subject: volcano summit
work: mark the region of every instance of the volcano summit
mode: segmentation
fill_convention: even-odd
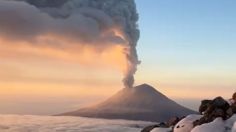
[[[172,117],[176,116],[180,117],[185,116],[189,114],[195,113],[197,113],[193,111],[178,104],[161,93],[159,92],[154,88],[146,84],[143,84],[130,89],[126,88],[125,88],[120,91],[105,101],[99,104],[89,107],[80,109],[76,111],[64,113],[59,115],[68,116],[76,116],[89,117],[98,118],[119,119],[137,120],[152,121],[164,121]]]

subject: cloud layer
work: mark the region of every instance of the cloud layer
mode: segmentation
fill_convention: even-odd
[[[89,118],[73,117],[61,117],[39,116],[27,116],[5,115],[0,115],[1,122],[0,123],[0,131],[3,132],[33,132],[37,131],[44,132],[59,132],[57,131],[64,132],[112,132],[136,132],[141,131],[141,129],[145,126],[153,124],[154,123],[148,122],[136,121],[116,120],[94,119]]]

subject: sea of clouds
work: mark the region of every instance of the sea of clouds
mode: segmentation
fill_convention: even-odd
[[[149,122],[138,121],[116,120],[96,119],[90,118],[74,117],[52,116],[42,116],[22,115],[0,115],[0,132],[140,132],[143,127],[154,124],[155,123]]]

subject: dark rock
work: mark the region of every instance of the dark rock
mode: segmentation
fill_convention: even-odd
[[[234,114],[236,113],[236,104],[232,104],[226,112],[228,116],[229,117],[230,117]]]
[[[215,108],[216,110],[216,107],[211,104],[207,107],[207,108],[203,113],[204,116],[208,116],[211,115]]]
[[[167,123],[166,123],[168,127],[175,126],[180,120],[180,118],[176,117],[171,118]]]
[[[230,106],[227,101],[225,101],[222,97],[218,97],[213,100],[209,102],[208,101],[210,100],[206,101],[208,103],[205,103],[204,108],[205,106],[207,107],[203,109],[202,107],[201,111],[202,109],[201,113],[204,112],[204,116],[210,116],[210,115],[214,116],[216,114],[213,114],[217,111],[215,110],[219,111],[220,108],[224,113],[225,114],[227,110],[228,110]],[[221,116],[224,117],[226,116]]]
[[[201,113],[205,111],[206,111],[206,110],[209,106],[212,101],[213,100],[203,100],[202,99],[201,104],[199,108],[199,112]]]
[[[164,128],[168,128],[168,125],[166,123],[162,122],[159,124],[159,127]]]
[[[217,118],[218,117],[222,117],[224,120],[226,118],[226,114],[224,110],[222,109],[215,109],[212,114],[212,117]]]
[[[219,117],[223,118],[225,120],[228,118],[227,111],[230,113],[233,110],[229,110],[230,106],[226,100],[225,100],[221,97],[216,97],[215,99],[211,100],[204,100],[202,101],[200,107],[199,106],[199,111],[201,114],[202,112],[204,116],[198,120],[193,123],[194,125],[195,126],[200,125],[206,123],[212,122],[214,120]]]
[[[236,92],[232,95],[232,99],[236,101]]]
[[[193,124],[195,126],[202,125],[202,124],[211,122],[213,120],[211,118],[207,116],[204,116],[198,120],[194,121]]]
[[[213,100],[211,105],[217,108],[223,109],[225,112],[229,107],[229,106],[228,102],[221,97],[218,97]]]
[[[231,108],[233,113],[235,114],[236,112],[236,104],[234,104],[229,107]]]

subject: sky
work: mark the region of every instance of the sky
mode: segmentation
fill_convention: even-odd
[[[234,7],[236,2],[232,0],[227,1],[217,0],[210,0],[206,1],[202,0],[197,1],[191,0],[190,1],[186,0],[175,1],[171,0],[150,0],[148,1],[136,0],[140,15],[139,25],[142,33],[138,48],[140,58],[142,62],[137,75],[138,80],[143,80],[152,84],[162,91],[171,96],[177,98],[209,98],[221,95],[228,99],[234,91],[235,92],[235,82],[236,76],[235,71],[236,61],[235,63],[236,35],[236,19],[235,14],[236,10]]]
[[[229,99],[235,90],[236,84],[236,63],[235,59],[236,39],[236,1],[232,0],[177,0],[136,0],[137,8],[139,15],[139,26],[141,33],[141,37],[138,43],[138,55],[141,62],[135,76],[136,81],[135,85],[146,83],[151,85],[161,92],[185,106],[196,110],[200,100],[207,98],[213,98],[220,95]],[[105,63],[100,63],[103,57],[97,58],[96,67],[91,66],[86,57],[80,61],[86,61],[86,65],[82,65],[73,59],[77,57],[59,52],[50,51],[50,49],[45,49],[50,55],[46,57],[40,55],[38,49],[21,46],[16,48],[13,53],[11,46],[0,47],[0,113],[5,114],[53,114],[73,110],[88,105],[94,104],[107,98],[123,88],[121,80],[123,76],[118,65],[122,60],[113,62],[114,58],[117,58],[113,51],[106,54],[111,57],[105,59],[111,60],[108,65]],[[54,58],[50,56],[52,52],[53,55],[66,57],[63,59]],[[11,43],[0,39],[0,43]],[[96,54],[89,57],[96,58]],[[110,63],[113,65],[111,68]]]

